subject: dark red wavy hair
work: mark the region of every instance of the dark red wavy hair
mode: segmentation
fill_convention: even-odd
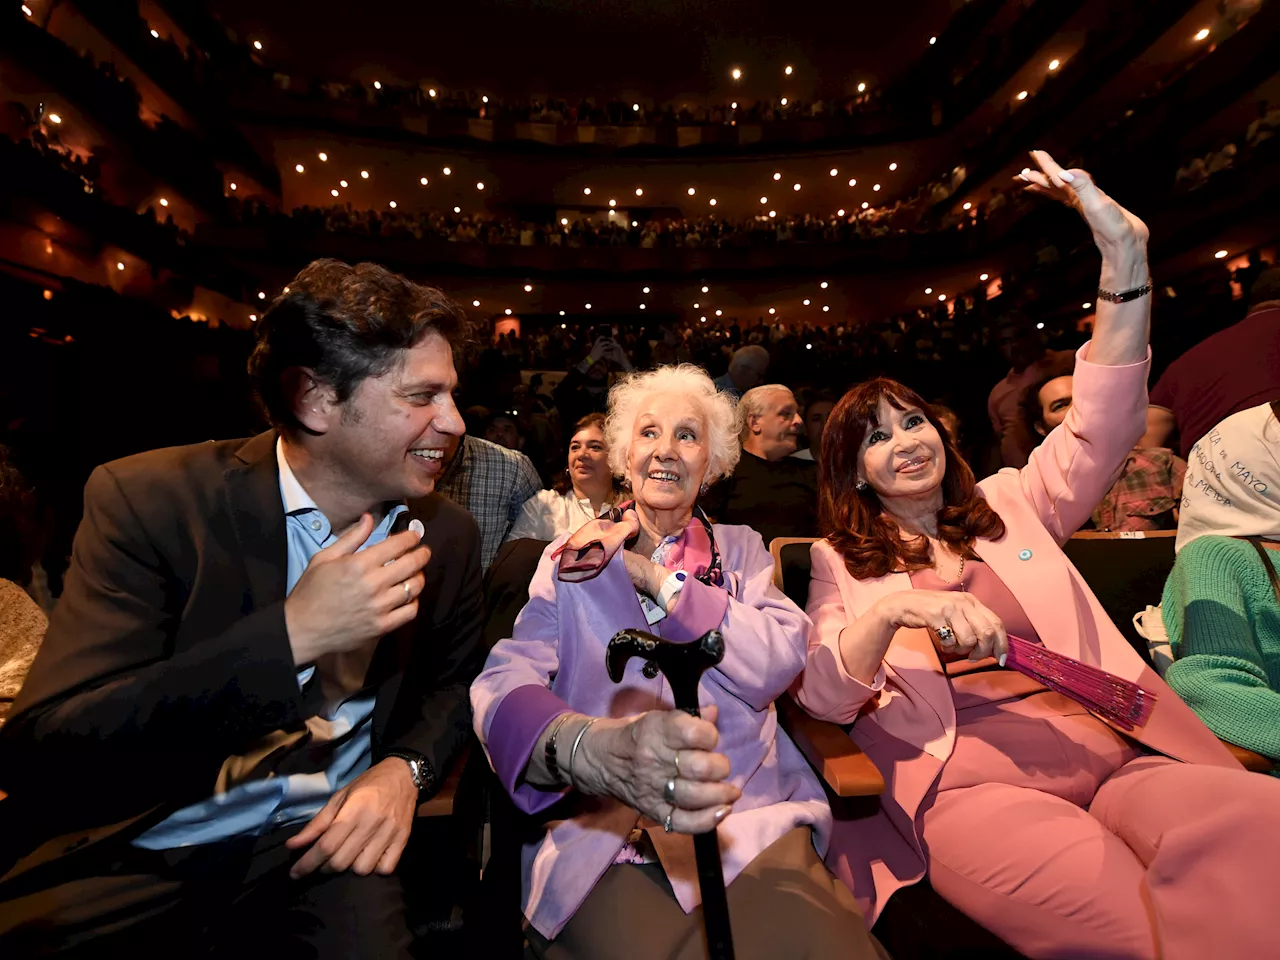
[[[819,466],[819,522],[821,531],[845,561],[849,573],[856,579],[880,578],[891,572],[909,572],[933,566],[928,538],[903,540],[896,523],[885,511],[874,489],[856,490],[862,444],[869,430],[879,426],[878,409],[883,398],[896,410],[918,408],[937,431],[944,448],[943,506],[938,514],[938,538],[959,555],[978,559],[972,547],[976,539],[998,539],[1006,533],[1003,521],[978,492],[972,470],[958,452],[929,404],[913,391],[892,379],[881,377],[858,384],[848,391],[834,408],[825,427]]]

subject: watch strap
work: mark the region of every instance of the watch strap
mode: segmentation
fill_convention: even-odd
[[[1099,300],[1115,303],[1123,303],[1131,301],[1150,293],[1153,289],[1153,283],[1150,277],[1144,285],[1127,291],[1118,292],[1111,292],[1098,287],[1097,296]]]
[[[429,759],[424,755],[414,751],[396,748],[385,751],[384,757],[395,757],[404,761],[408,764],[420,797],[433,789],[437,781],[435,770]]]

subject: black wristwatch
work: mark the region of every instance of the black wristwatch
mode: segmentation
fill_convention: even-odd
[[[413,751],[398,749],[391,749],[384,752],[384,757],[395,757],[403,760],[408,764],[414,784],[417,789],[420,798],[426,793],[433,789],[436,782],[436,776],[431,762],[423,755]]]

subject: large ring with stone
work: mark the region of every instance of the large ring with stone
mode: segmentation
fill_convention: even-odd
[[[950,625],[945,625],[936,629],[936,632],[941,642],[946,645],[950,645],[954,643],[955,639],[955,633],[953,629]]]
[[[674,806],[675,804],[675,794],[676,780],[673,778],[667,780],[663,789],[663,797],[665,801]]]
[[[663,826],[666,833],[670,833],[673,832],[672,817],[675,810],[674,805],[671,810],[667,815],[664,820]]]

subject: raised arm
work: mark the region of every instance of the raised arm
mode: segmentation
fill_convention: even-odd
[[[1047,153],[1032,151],[1040,170],[1025,170],[1020,176],[1030,191],[1047,195],[1077,209],[1089,226],[1102,258],[1094,336],[1079,352],[1074,378],[1072,407],[1063,423],[1035,450],[1019,477],[1025,497],[1032,503],[1045,527],[1062,543],[1084,523],[1115,480],[1127,454],[1146,431],[1150,317],[1150,297],[1146,250],[1148,231],[1144,223],[1101,191],[1084,170],[1063,171]],[[1106,294],[1129,298],[1123,304],[1109,301]]]

